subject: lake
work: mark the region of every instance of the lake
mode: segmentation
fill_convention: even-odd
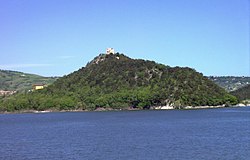
[[[126,111],[92,112],[37,113],[13,114],[0,114],[0,160],[27,160],[31,159],[40,160],[48,159],[63,160],[76,160],[80,159],[95,160],[133,160],[196,160],[243,160],[250,159],[250,107],[236,108],[205,109],[197,110],[168,110]]]

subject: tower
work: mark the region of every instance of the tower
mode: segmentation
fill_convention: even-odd
[[[106,50],[106,54],[114,54],[115,53],[113,48],[107,48]]]

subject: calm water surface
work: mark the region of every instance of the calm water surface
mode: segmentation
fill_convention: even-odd
[[[177,160],[181,159],[188,160],[250,160],[250,107],[240,108],[206,109],[202,110],[179,110],[157,111],[137,111],[103,112],[53,113],[33,114],[18,114],[0,115],[0,160],[17,160],[42,159],[75,160],[82,159],[97,160],[101,159],[110,160],[126,160],[130,159],[139,160],[149,160],[154,159],[165,160]]]

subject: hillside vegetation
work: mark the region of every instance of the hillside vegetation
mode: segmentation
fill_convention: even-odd
[[[246,77],[242,76],[243,77],[229,76],[209,76],[211,77],[207,77],[218,85],[225,89],[229,92],[234,91],[247,85],[250,84],[250,77]]]
[[[30,90],[33,84],[44,84],[48,85],[52,84],[55,80],[59,78],[60,77],[45,77],[33,74],[30,74],[21,72],[6,70],[0,70],[0,90],[11,91],[28,92],[26,91]],[[224,89],[229,92],[234,91],[247,85],[250,84],[250,77],[246,77],[226,76],[209,76],[208,78]]]
[[[235,91],[231,92],[231,94],[237,97],[238,97],[239,100],[250,100],[250,85],[248,85],[246,86],[241,88]]]
[[[228,105],[237,103],[237,99],[218,86],[200,73],[191,68],[171,67],[151,61],[136,59],[132,59],[122,54],[117,53],[109,55],[101,54],[84,67],[64,77],[60,78],[51,85],[43,90],[25,94],[19,94],[3,100],[0,106],[2,111],[12,111],[25,109],[44,110],[50,109],[59,110],[70,110],[75,109],[90,110],[94,110],[100,107],[108,109],[124,109],[131,108],[146,109],[155,106],[172,106],[175,108],[181,108],[184,106],[190,106],[219,105],[226,104]]]
[[[22,72],[12,71],[4,70],[0,70],[0,90],[11,91],[15,91],[24,92],[29,90],[32,89],[32,85],[35,84],[44,84],[48,85],[53,83],[57,78],[55,77],[44,77],[37,75],[24,73]]]

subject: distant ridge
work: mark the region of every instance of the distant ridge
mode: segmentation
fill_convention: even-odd
[[[249,84],[250,84],[250,77],[242,76],[209,76],[208,78],[214,82],[218,85],[225,89],[229,92],[231,92],[243,87]]]
[[[4,70],[0,70],[0,90],[8,91],[12,91],[25,92],[31,89],[33,84],[44,84],[48,85],[53,83],[57,78],[58,77],[45,77],[34,74],[25,73],[16,71]]]
[[[245,86],[241,88],[239,88],[239,89],[232,92],[230,93],[233,95],[237,97],[238,99],[243,100],[250,100],[250,84]]]

